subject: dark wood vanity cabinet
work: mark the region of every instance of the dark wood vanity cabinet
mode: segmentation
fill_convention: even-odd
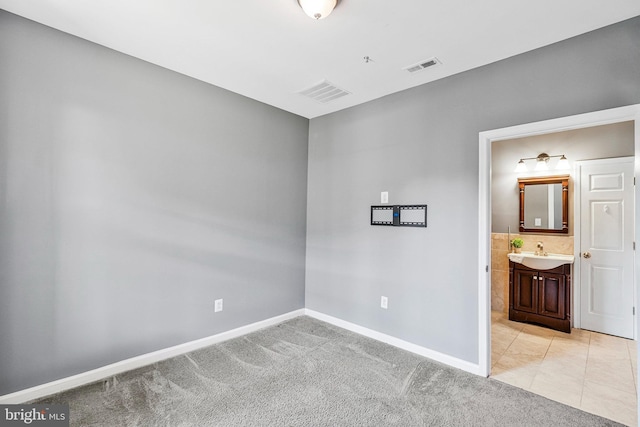
[[[569,263],[553,269],[541,271],[529,268],[519,263],[510,262],[509,273],[509,284],[510,288],[509,299],[509,320],[539,324],[560,331],[570,333],[571,327],[570,307],[571,303],[571,267]]]

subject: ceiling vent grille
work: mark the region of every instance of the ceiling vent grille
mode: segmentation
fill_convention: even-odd
[[[326,80],[322,82],[302,91],[297,92],[302,95],[310,98],[322,103],[327,103],[329,102],[350,94],[350,93],[344,90],[339,88]]]
[[[414,73],[429,68],[439,65],[441,65],[441,62],[435,57],[421,61],[419,63],[403,68],[406,70],[411,73]]]

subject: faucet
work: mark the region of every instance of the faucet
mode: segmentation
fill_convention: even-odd
[[[537,244],[538,251],[535,252],[535,255],[545,256],[549,255],[544,250],[544,245],[542,241],[538,241]]]

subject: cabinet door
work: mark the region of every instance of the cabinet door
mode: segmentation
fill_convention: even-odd
[[[513,273],[514,277],[513,290],[514,295],[513,308],[519,311],[534,313],[537,313],[538,305],[538,273],[533,271],[516,270]]]
[[[564,275],[555,273],[540,273],[538,282],[539,288],[539,314],[560,319],[565,319],[566,313],[566,284]]]

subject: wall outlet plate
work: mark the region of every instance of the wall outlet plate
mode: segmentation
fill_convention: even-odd
[[[214,312],[219,312],[223,310],[223,299],[216,299],[214,303]]]
[[[384,191],[386,192],[381,192],[381,203],[388,203],[388,192]]]
[[[386,309],[388,308],[388,298],[385,296],[381,296],[381,308]]]

